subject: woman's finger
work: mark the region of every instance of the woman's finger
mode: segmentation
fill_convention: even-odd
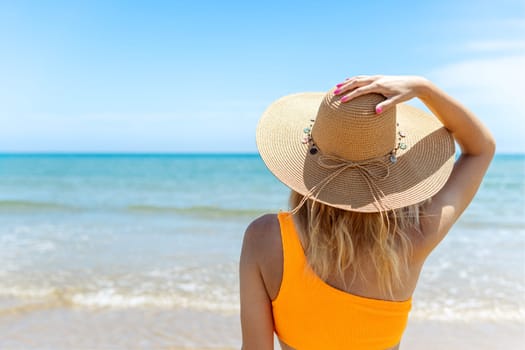
[[[370,93],[374,92],[379,93],[381,93],[376,85],[372,84],[367,84],[369,85],[362,86],[343,96],[340,101],[344,103],[349,101],[359,96]]]
[[[395,105],[401,102],[402,102],[400,97],[398,96],[393,96],[377,104],[375,109],[377,114],[380,114],[387,110],[388,110],[392,108],[396,106]]]
[[[360,76],[356,76],[348,78],[347,78],[342,82],[337,84],[336,87],[340,87],[346,85],[351,84],[357,81],[360,81],[366,78],[368,76],[361,75]]]
[[[370,77],[359,77],[361,78],[356,78],[352,79],[345,83],[336,85],[336,88],[334,92],[335,95],[339,95],[353,90],[370,84],[374,82],[374,80]]]
[[[345,80],[343,82],[336,84],[337,89],[338,88],[346,84],[352,79],[354,78],[345,78]]]
[[[382,77],[380,75],[376,75],[372,76],[368,75],[358,75],[360,76],[349,77],[351,78],[346,78],[343,82],[336,84],[336,87],[340,87],[344,85],[360,83],[365,82],[372,82]]]

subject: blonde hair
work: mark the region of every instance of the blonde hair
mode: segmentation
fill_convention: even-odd
[[[414,205],[385,212],[369,213],[354,212],[336,208],[308,199],[305,204],[298,208],[304,197],[293,190],[290,196],[290,208],[296,208],[295,215],[304,240],[305,252],[308,262],[317,275],[324,280],[329,276],[335,274],[339,276],[344,283],[344,272],[351,268],[354,280],[359,273],[363,279],[362,258],[366,257],[372,264],[377,274],[380,291],[392,297],[394,289],[401,286],[403,276],[408,270],[408,264],[412,251],[412,245],[408,235],[410,231],[420,232],[419,218],[420,212],[420,205]]]

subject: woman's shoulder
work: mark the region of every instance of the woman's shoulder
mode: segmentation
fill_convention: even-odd
[[[283,252],[279,220],[277,214],[265,214],[251,222],[247,228],[244,237],[242,253],[245,257],[240,261],[245,263],[249,262],[257,264],[269,297],[272,299],[276,296],[281,282],[283,265]]]
[[[253,220],[248,226],[246,232],[247,234],[259,236],[259,235],[263,235],[270,230],[274,230],[279,227],[278,214],[270,213],[261,216]]]
[[[281,246],[280,226],[277,214],[266,214],[257,218],[250,223],[245,231],[243,249],[245,248],[257,255],[270,253],[275,250],[277,246]]]

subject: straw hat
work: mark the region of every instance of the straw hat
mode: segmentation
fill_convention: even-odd
[[[412,106],[400,104],[378,115],[375,111],[375,106],[386,98],[381,94],[369,94],[358,97],[346,103],[341,103],[340,98],[331,91],[327,93],[302,93],[286,96],[276,101],[263,113],[257,128],[256,139],[259,152],[269,170],[287,186],[308,198],[342,209],[361,212],[375,212],[404,207],[421,202],[433,196],[443,187],[453,168],[455,152],[453,137],[434,116]]]

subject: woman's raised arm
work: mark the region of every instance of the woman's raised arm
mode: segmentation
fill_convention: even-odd
[[[453,135],[455,140],[461,148],[461,154],[455,164],[451,175],[444,187],[439,191],[425,207],[421,222],[424,239],[416,254],[424,259],[443,238],[471,201],[478,189],[495,152],[495,141],[490,132],[477,117],[460,103],[425,78],[413,76],[362,76],[349,79],[337,86],[335,93],[342,96],[341,101],[346,102],[358,96],[368,93],[379,93],[388,98],[375,107],[379,118],[381,113],[401,102],[417,97],[424,103]]]

